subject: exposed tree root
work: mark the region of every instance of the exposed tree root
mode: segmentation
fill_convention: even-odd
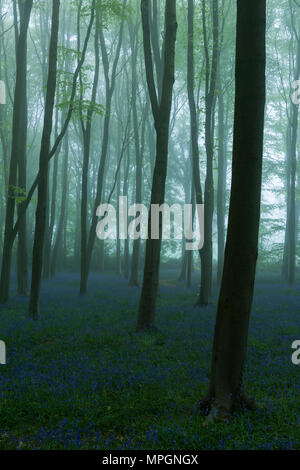
[[[214,396],[210,393],[206,394],[206,395],[197,406],[197,410],[202,414],[206,416],[205,424],[211,424],[217,422],[229,422],[232,420],[234,412],[241,410],[245,410],[253,411],[259,408],[254,398],[252,397],[244,390],[234,401],[230,400],[216,400]]]

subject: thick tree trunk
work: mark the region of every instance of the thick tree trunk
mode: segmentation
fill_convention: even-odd
[[[260,212],[263,142],[265,95],[265,69],[266,59],[265,44],[266,22],[266,0],[244,0],[237,3],[236,71],[235,107],[232,176],[229,217],[223,274],[216,321],[212,358],[209,395],[201,405],[211,411],[210,418],[215,419],[226,419],[241,402],[247,405],[254,404],[243,391],[243,371],[246,354],[250,313],[252,304],[257,255]]]

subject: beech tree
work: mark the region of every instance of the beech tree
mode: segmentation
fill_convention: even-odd
[[[237,3],[235,108],[232,171],[232,179],[228,225],[223,274],[217,312],[212,356],[210,384],[208,394],[200,406],[210,412],[210,419],[227,419],[237,406],[242,404],[252,408],[255,403],[246,393],[243,374],[246,356],[249,322],[252,303],[258,248],[258,239],[260,215],[265,97],[265,82],[266,52],[265,48],[266,28],[266,0],[244,0]]]
[[[40,287],[43,263],[43,258],[44,240],[46,224],[46,209],[48,182],[48,173],[50,142],[52,129],[53,115],[56,87],[57,63],[57,53],[59,22],[60,0],[53,0],[52,7],[52,21],[49,52],[49,61],[47,85],[44,119],[43,133],[42,135],[39,165],[38,197],[36,213],[36,220],[33,251],[32,274],[30,297],[29,308],[29,312],[33,319],[38,319],[40,302]]]
[[[33,0],[29,0],[24,3],[20,1],[20,31],[16,30],[16,80],[14,96],[12,139],[8,186],[3,252],[1,272],[0,293],[0,303],[7,302],[9,295],[9,282],[10,278],[12,249],[14,240],[13,233],[14,218],[16,202],[16,197],[18,196],[17,173],[19,165],[19,182],[22,186],[23,192],[26,185],[26,110],[26,68],[27,46],[27,35]],[[19,246],[19,262],[23,265],[18,267],[19,277],[19,289],[22,293],[26,293],[27,289],[26,282],[26,268],[27,264],[26,255],[26,223],[24,217],[20,224],[19,231],[20,235]],[[22,255],[21,250],[25,250]]]
[[[156,157],[152,184],[151,197],[151,207],[155,204],[160,205],[164,203],[165,189],[165,185],[167,170],[170,115],[172,103],[172,95],[174,80],[175,54],[176,33],[177,29],[176,8],[176,4],[175,0],[166,0],[165,13],[164,63],[162,84],[161,99],[155,85],[151,46],[149,15],[149,2],[146,0],[141,0],[141,6],[145,67],[146,71],[147,83],[154,121],[156,136]],[[148,228],[149,236],[146,243],[146,248],[144,274],[141,296],[139,306],[137,328],[139,330],[146,330],[154,328],[155,307],[158,287],[159,275],[160,254],[162,230],[162,221],[160,216],[159,227],[159,238],[154,240],[151,236],[151,227],[152,219],[150,210],[149,215]]]

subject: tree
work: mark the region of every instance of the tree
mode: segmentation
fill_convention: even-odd
[[[43,256],[44,242],[46,223],[46,210],[48,183],[48,176],[49,156],[53,114],[56,86],[57,64],[57,54],[60,4],[60,0],[53,0],[52,7],[52,21],[50,42],[49,51],[49,64],[45,108],[43,132],[42,137],[39,164],[39,172],[38,195],[36,214],[36,221],[33,250],[32,273],[31,289],[30,294],[29,312],[35,320],[38,319],[39,313],[40,289],[43,261]]]
[[[12,252],[14,241],[20,229],[28,207],[32,199],[34,193],[40,181],[40,173],[38,172],[19,211],[17,220],[14,225],[14,205],[9,202],[7,208],[7,215],[5,229],[5,235],[1,270],[0,291],[0,303],[4,303],[8,302]],[[73,75],[70,97],[67,108],[66,117],[59,134],[56,139],[48,156],[48,162],[55,155],[67,130],[73,113],[75,100],[78,76],[85,60],[88,44],[94,20],[94,12],[95,0],[92,0],[92,5],[90,18],[82,51]],[[16,163],[15,159],[17,150],[19,118],[17,111],[20,105],[20,99],[21,87],[16,85],[22,77],[18,77],[16,81],[15,101],[16,111],[14,114],[13,134],[13,138],[16,142],[16,149],[12,145],[13,164],[11,167],[11,180],[14,181],[16,169],[15,168]],[[24,43],[20,39],[19,44]],[[7,198],[13,200],[15,198]],[[26,25],[23,25],[24,30]],[[11,185],[12,189],[15,186]],[[20,45],[21,53],[22,49]]]
[[[25,161],[25,146],[24,124],[26,127],[26,75],[27,35],[33,0],[29,0],[23,5],[20,4],[20,30],[17,37],[16,56],[16,79],[13,110],[13,123],[11,153],[6,211],[4,242],[1,273],[0,292],[0,303],[7,302],[9,294],[9,283],[10,277],[12,248],[14,240],[13,233],[13,229],[16,199],[17,177],[18,164],[21,169],[21,176],[20,181],[22,185],[26,184],[26,177],[24,181]],[[20,229],[22,236],[19,247],[24,246],[26,239],[25,235],[26,227],[24,219],[21,220]],[[27,262],[24,258],[19,257],[19,261],[23,264]],[[26,289],[26,285],[22,286]]]
[[[91,142],[92,120],[95,108],[97,93],[97,89],[99,77],[100,58],[99,49],[99,31],[100,27],[99,20],[99,12],[97,9],[96,16],[96,23],[94,43],[95,69],[92,89],[91,100],[88,106],[88,111],[85,119],[84,119],[82,107],[83,103],[83,87],[82,76],[80,75],[81,100],[80,113],[80,120],[83,139],[83,154],[82,177],[81,202],[81,278],[82,280],[86,278],[87,266],[87,238],[88,234],[87,229],[87,220],[88,212],[87,208],[88,200],[88,178]],[[80,50],[80,29],[79,25],[80,11],[79,7],[78,18],[78,50]],[[84,293],[84,288],[81,288],[81,293]]]
[[[289,149],[289,168],[290,172],[289,179],[290,184],[289,193],[289,203],[288,212],[289,210],[288,218],[289,222],[288,233],[288,253],[289,257],[288,268],[288,280],[289,284],[294,284],[295,280],[296,254],[296,181],[297,159],[298,119],[299,121],[299,105],[291,102],[291,107],[290,128],[288,138],[290,138]],[[289,1],[293,35],[295,36],[296,42],[296,50],[297,48],[294,74],[294,80],[298,81],[300,77],[300,29],[298,32],[294,21],[294,17],[295,13],[292,7],[292,0]],[[299,3],[296,7],[300,8]]]
[[[127,0],[123,0],[122,5],[122,19],[119,31],[118,39],[114,58],[111,73],[110,72],[109,56],[108,53],[103,30],[104,26],[102,23],[99,29],[100,45],[104,71],[105,81],[105,114],[103,127],[103,131],[100,161],[98,169],[96,195],[93,207],[93,214],[87,241],[86,250],[84,254],[84,259],[82,259],[80,286],[80,294],[82,295],[86,293],[87,289],[88,278],[96,235],[97,217],[97,209],[100,203],[103,192],[103,184],[109,141],[109,137],[111,114],[111,108],[112,100],[115,88],[118,62],[120,57],[121,48],[123,36],[125,15],[125,9]]]
[[[201,306],[207,306],[209,302],[209,298],[211,294],[212,280],[213,257],[212,246],[212,227],[214,207],[214,192],[213,169],[214,145],[214,117],[216,96],[217,71],[219,55],[219,14],[218,10],[219,0],[213,0],[212,10],[213,20],[213,47],[211,63],[210,62],[208,44],[208,38],[205,1],[202,0],[202,14],[205,60],[206,66],[205,73],[206,77],[205,90],[205,139],[206,161],[206,173],[204,195],[204,244],[201,250],[201,281],[200,292],[197,304]]]
[[[132,83],[132,112],[134,136],[136,163],[136,189],[135,200],[136,204],[142,204],[142,158],[140,142],[138,117],[137,106],[137,95],[138,91],[137,80],[137,69],[138,47],[138,30],[139,24],[137,21],[135,25],[129,25],[129,30],[131,49],[131,67],[132,75],[131,79]],[[136,238],[133,242],[131,265],[131,271],[129,285],[134,286],[138,286],[139,284],[138,274],[139,270],[140,250],[140,238]]]
[[[258,240],[260,213],[262,166],[265,95],[265,73],[266,55],[265,46],[266,24],[266,0],[244,0],[237,3],[236,70],[234,132],[231,195],[223,274],[217,312],[212,357],[209,393],[200,406],[210,411],[211,419],[227,419],[237,406],[242,403],[247,406],[254,405],[254,401],[250,399],[244,389],[243,375],[246,353],[250,314],[252,303],[258,247]]]
[[[141,0],[141,6],[144,54],[147,83],[154,120],[156,135],[156,158],[152,184],[151,197],[151,206],[164,204],[165,194],[165,184],[167,171],[170,116],[172,103],[172,94],[174,82],[175,54],[175,48],[177,27],[176,8],[176,0],[166,0],[165,11],[164,65],[161,96],[161,99],[158,98],[159,94],[156,90],[154,77],[149,20],[149,2],[146,0]],[[146,244],[146,249],[143,284],[139,306],[137,328],[139,330],[148,330],[154,328],[155,307],[159,280],[159,270],[162,229],[162,220],[160,216],[159,225],[159,238],[155,239],[151,237],[151,229],[152,215],[150,209],[149,213],[148,230],[148,238]]]
[[[199,164],[198,128],[198,124],[197,111],[194,93],[194,19],[194,0],[188,0],[188,38],[187,61],[187,81],[188,97],[190,113],[191,148],[192,158],[193,179],[193,183],[195,191],[196,203],[200,205],[203,204],[203,200]],[[203,260],[204,249],[200,250],[201,268],[201,280],[206,275],[205,268],[205,264]],[[191,253],[189,257],[191,259]]]

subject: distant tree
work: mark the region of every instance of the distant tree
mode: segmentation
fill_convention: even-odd
[[[200,292],[197,304],[201,306],[207,306],[211,295],[213,260],[213,235],[212,230],[214,206],[214,190],[213,169],[214,147],[214,118],[216,98],[217,71],[219,55],[219,0],[213,0],[212,5],[213,41],[212,56],[211,61],[209,55],[209,49],[206,8],[206,2],[202,0],[202,16],[205,62],[205,139],[206,161],[206,172],[204,196],[204,244],[201,253],[201,279]]]
[[[196,103],[194,93],[194,86],[195,82],[194,73],[194,0],[188,0],[188,37],[187,60],[187,85],[190,114],[191,151],[192,159],[193,179],[193,184],[195,191],[191,193],[195,195],[196,203],[200,205],[203,204],[203,199],[199,163],[198,127],[198,120]],[[207,274],[205,270],[206,265],[203,261],[203,249],[200,250],[201,266],[201,279]],[[188,256],[188,264],[191,268],[192,257],[191,259],[191,252]],[[194,202],[192,197],[192,202]],[[188,283],[190,284],[190,279]]]
[[[105,115],[104,120],[100,160],[97,175],[96,191],[92,213],[92,218],[86,244],[86,249],[81,258],[80,295],[84,295],[87,291],[88,277],[90,269],[93,250],[96,237],[96,229],[98,220],[97,213],[97,209],[100,204],[103,193],[103,184],[109,144],[111,114],[112,100],[115,88],[117,73],[117,68],[120,56],[123,37],[125,17],[125,11],[127,0],[123,0],[121,10],[122,17],[114,56],[112,60],[112,66],[110,68],[108,48],[105,40],[103,19],[100,17],[100,25],[99,32],[101,55],[103,64],[105,81]]]
[[[94,51],[95,63],[91,99],[88,105],[88,110],[85,117],[82,109],[85,102],[83,100],[83,82],[81,73],[80,75],[80,99],[81,103],[80,108],[80,119],[83,141],[83,157],[81,185],[81,280],[85,279],[87,268],[86,264],[87,260],[88,216],[88,179],[91,143],[92,121],[95,111],[95,107],[97,95],[97,90],[99,78],[100,58],[99,41],[100,19],[99,10],[96,11],[96,22],[94,44]],[[79,7],[78,16],[78,24],[77,28],[78,42],[78,51],[80,51],[80,27],[79,25],[80,11]]]
[[[299,105],[295,103],[291,103],[290,122],[288,138],[289,142],[288,148],[289,150],[289,185],[289,196],[288,219],[289,223],[288,232],[288,280],[289,284],[294,284],[295,280],[296,254],[296,181],[297,159],[298,124],[299,118]],[[292,61],[294,65],[292,73],[295,81],[300,80],[300,29],[295,21],[298,15],[295,11],[295,6],[300,11],[300,4],[295,1],[290,0],[289,3],[292,27],[291,30],[292,38],[295,42],[296,52],[296,58]]]
[[[140,140],[139,129],[138,114],[137,101],[138,87],[137,64],[139,44],[138,39],[139,24],[137,21],[134,25],[130,24],[129,27],[130,42],[131,48],[131,69],[132,75],[131,79],[132,85],[132,111],[134,135],[135,153],[136,172],[135,187],[136,185],[135,204],[142,204],[142,158]],[[131,268],[129,285],[138,287],[139,283],[138,275],[139,271],[140,251],[140,247],[141,241],[139,237],[133,241],[133,245],[131,263]]]
[[[12,206],[9,202],[8,221],[5,231],[6,234],[4,242],[1,272],[0,289],[0,302],[4,303],[8,301],[9,291],[10,275],[13,243],[22,225],[22,222],[35,191],[40,181],[41,174],[39,171],[22,203],[22,206],[19,211],[17,219],[13,226],[14,219],[13,221],[14,208],[11,214]],[[85,60],[88,45],[94,20],[94,10],[95,0],[92,0],[92,5],[89,24],[88,25],[83,47],[82,51],[72,78],[70,98],[67,104],[66,117],[62,125],[61,130],[56,139],[48,155],[48,162],[55,155],[60,144],[68,128],[74,109],[74,104],[76,93],[78,76]],[[14,163],[11,170],[14,175]],[[13,125],[13,134],[15,129]],[[19,98],[16,102],[19,103]],[[20,92],[18,91],[18,97]]]

